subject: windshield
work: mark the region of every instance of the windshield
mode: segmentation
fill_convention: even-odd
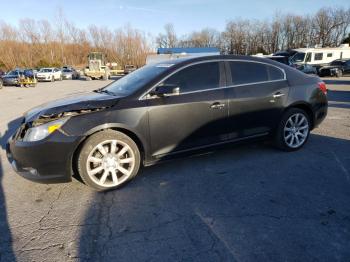
[[[143,87],[143,86],[162,73],[171,65],[148,65],[134,71],[128,75],[121,78],[103,89],[116,95],[126,96],[131,94]]]
[[[52,72],[52,69],[48,68],[42,68],[42,70],[41,68],[39,72],[45,72],[43,73],[48,72]]]
[[[64,69],[63,72],[67,72],[68,73],[72,72],[72,70],[66,69]]]
[[[298,62],[304,62],[305,54],[306,53],[299,52],[297,53],[291,58],[291,62],[293,63]]]
[[[340,60],[336,60],[332,62],[329,64],[333,66],[334,65],[343,65],[347,62]]]
[[[13,75],[17,76],[18,75],[18,71],[17,71],[13,70],[15,71],[11,71],[6,75]]]

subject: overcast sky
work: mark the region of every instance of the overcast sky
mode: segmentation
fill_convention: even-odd
[[[270,19],[277,13],[291,13],[303,15],[315,13],[320,7],[339,7],[350,8],[350,0],[250,0],[246,1],[220,0],[130,0],[126,1],[108,0],[86,0],[82,1],[74,0],[69,1],[47,0],[42,1],[26,0],[17,0],[13,2],[6,0],[0,0],[0,19],[8,23],[15,24],[21,19],[26,18],[31,18],[39,20],[46,19],[50,21],[54,21],[58,8],[62,10],[66,18],[81,28],[84,28],[91,24],[113,28],[121,27],[129,23],[132,26],[145,32],[155,35],[162,31],[165,23],[173,23],[177,32],[181,35],[206,27],[214,28],[218,30],[223,30],[227,21],[231,19],[239,18],[246,19]]]

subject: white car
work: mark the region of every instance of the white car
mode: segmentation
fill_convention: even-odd
[[[40,81],[49,81],[53,82],[56,80],[62,81],[62,72],[60,69],[56,68],[41,68],[36,75],[37,80]]]

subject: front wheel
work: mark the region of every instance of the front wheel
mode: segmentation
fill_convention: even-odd
[[[134,141],[123,133],[112,130],[105,130],[97,133],[88,138],[81,149],[80,153],[79,153],[77,165],[79,173],[84,183],[99,191],[114,189],[120,186],[133,178],[137,175],[140,165],[140,153],[138,148]]]
[[[303,110],[296,108],[291,108],[285,112],[280,122],[275,135],[275,143],[277,147],[285,151],[294,151],[300,149],[306,142],[309,136],[310,130],[310,120],[308,114]]]

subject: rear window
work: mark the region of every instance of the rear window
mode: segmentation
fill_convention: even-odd
[[[232,79],[232,84],[234,85],[247,84],[267,81],[280,80],[284,79],[284,72],[276,67],[261,63],[251,62],[237,61],[233,61],[235,62],[230,62],[230,67]]]

